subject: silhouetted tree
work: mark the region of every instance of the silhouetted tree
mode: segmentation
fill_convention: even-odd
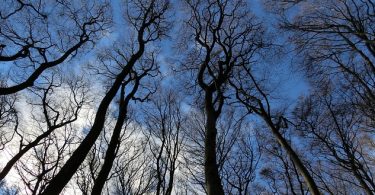
[[[77,51],[90,43],[95,43],[102,35],[108,27],[109,21],[107,9],[107,3],[97,1],[74,3],[67,1],[28,1],[19,0],[15,1],[10,1],[0,8],[0,62],[10,62],[8,66],[11,72],[16,73],[10,75],[11,80],[16,83],[11,86],[0,86],[0,95],[12,94],[34,85],[38,79],[46,70],[63,63],[75,56],[82,51]]]
[[[95,182],[92,190],[92,194],[100,194],[110,172],[121,142],[121,137],[123,126],[128,116],[128,108],[129,102],[133,99],[140,100],[141,102],[148,98],[149,94],[142,98],[137,98],[135,95],[137,91],[140,86],[141,79],[146,76],[150,76],[153,70],[155,72],[158,68],[155,63],[155,60],[153,54],[151,54],[150,59],[146,59],[141,62],[142,66],[138,68],[141,70],[132,70],[129,76],[123,83],[120,90],[119,107],[119,111],[114,129],[113,128],[111,139],[106,152],[105,159],[97,178]],[[131,87],[130,89],[126,89],[127,87]],[[128,90],[128,92],[125,91]]]
[[[29,103],[34,106],[34,112],[31,113],[32,121],[36,123],[37,130],[33,129],[34,127],[22,129],[16,128],[12,134],[16,134],[19,141],[18,151],[15,152],[5,166],[1,169],[0,176],[0,180],[4,179],[16,162],[22,158],[30,150],[39,145],[41,141],[46,139],[57,130],[67,128],[66,126],[77,120],[79,113],[84,105],[88,103],[87,97],[88,89],[84,81],[80,78],[63,78],[57,74],[53,74],[50,78],[45,79],[49,82],[42,86],[31,89],[33,94],[31,97],[36,99],[30,99]],[[28,136],[32,134],[35,136]]]
[[[273,193],[278,194],[305,194],[309,192],[303,178],[300,175],[295,165],[283,148],[281,148],[279,143],[272,137],[268,137],[268,133],[258,133],[257,137],[261,143],[261,146],[264,152],[263,153],[263,167],[259,173],[262,180],[267,183],[267,189]]]
[[[224,187],[226,194],[234,194],[245,195],[249,194],[254,191],[252,188],[252,184],[254,183],[257,171],[261,156],[261,151],[259,146],[256,140],[249,130],[249,126],[240,127],[241,131],[232,135],[237,138],[230,151],[228,153],[223,165],[222,172],[221,170],[224,183]]]
[[[318,187],[316,183],[301,159],[296,152],[292,147],[290,143],[282,134],[282,129],[288,128],[288,122],[284,115],[283,111],[279,111],[271,110],[271,106],[269,98],[270,95],[265,88],[264,82],[259,82],[254,75],[250,67],[243,66],[243,71],[238,73],[231,81],[231,85],[235,88],[236,92],[236,96],[239,102],[247,108],[249,113],[254,113],[260,117],[265,123],[271,131],[276,140],[280,145],[287,153],[293,162],[297,169],[303,177],[308,186],[311,193],[314,194],[320,194]]]
[[[258,48],[262,46],[261,26],[257,24],[254,18],[249,12],[246,2],[241,0],[235,1],[191,0],[187,0],[186,3],[190,12],[186,25],[192,32],[187,35],[190,41],[187,47],[190,51],[183,63],[186,69],[194,71],[195,83],[200,89],[199,93],[203,92],[202,103],[205,110],[206,119],[205,126],[205,159],[205,170],[206,188],[209,195],[213,194],[217,195],[224,194],[218,166],[216,146],[217,130],[217,122],[225,103],[228,80],[239,65],[251,61],[253,55]]]
[[[181,151],[184,146],[184,140],[183,129],[186,124],[186,118],[182,112],[178,94],[171,91],[160,89],[158,93],[153,96],[149,106],[145,106],[144,113],[145,113],[146,135],[149,139],[149,145],[154,164],[154,176],[156,180],[155,194],[172,195],[172,190],[176,184],[175,173],[179,167],[180,161],[178,159],[181,155]]]
[[[375,162],[374,150],[375,114],[375,3],[371,0],[268,0],[264,1],[226,0],[128,0],[118,1],[98,0],[90,1],[44,0],[5,0],[0,9],[0,194],[58,194],[63,193],[136,195],[149,194],[207,194],[212,195],[235,194],[375,194],[374,178]],[[303,89],[288,80],[295,70],[302,74]],[[296,101],[295,92],[305,93]]]
[[[72,177],[83,161],[103,129],[106,113],[111,102],[124,82],[124,80],[131,72],[136,63],[141,59],[146,49],[146,44],[160,39],[165,33],[167,26],[164,16],[165,13],[168,8],[168,2],[152,0],[153,1],[141,1],[127,2],[128,11],[126,15],[129,23],[136,35],[132,42],[130,49],[130,53],[125,53],[126,57],[126,64],[122,64],[112,84],[109,88],[99,105],[95,119],[90,131],[55,177],[50,182],[43,194],[55,194],[60,192]]]
[[[7,146],[8,143],[12,141],[15,135],[19,125],[19,119],[18,117],[19,113],[16,107],[17,95],[11,94],[13,95],[1,96],[0,97],[0,150],[4,150]],[[0,86],[4,86],[4,82],[0,81]]]
[[[294,113],[296,120],[297,129],[306,137],[311,140],[312,148],[315,154],[319,154],[328,160],[328,163],[338,166],[342,168],[342,172],[346,171],[351,173],[367,194],[373,194],[375,189],[373,178],[373,168],[369,162],[365,152],[367,150],[361,142],[362,137],[368,133],[362,129],[361,124],[363,124],[363,116],[354,110],[350,110],[351,105],[344,102],[337,101],[333,94],[338,95],[328,88],[324,91],[317,91],[312,95],[302,100]]]
[[[319,83],[323,80],[329,80],[334,83],[337,87],[342,87],[346,91],[348,103],[353,104],[353,108],[359,109],[368,120],[365,124],[374,129],[375,75],[375,41],[374,23],[375,19],[374,15],[375,11],[374,2],[370,0],[359,1],[352,0],[316,1],[312,2],[302,0],[297,2],[286,3],[285,5],[293,6],[288,9],[283,9],[282,16],[282,28],[292,33],[293,38],[292,43],[294,43],[299,55],[303,60],[300,65],[305,69],[310,81]]]

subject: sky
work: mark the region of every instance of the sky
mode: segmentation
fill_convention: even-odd
[[[122,39],[127,37],[127,32],[124,26],[125,22],[122,17],[121,12],[122,7],[118,0],[111,0],[110,2],[114,24],[111,30],[105,34],[105,36],[88,52],[82,57],[75,58],[63,64],[62,67],[70,71],[72,67],[82,67],[86,62],[95,63],[96,57],[96,52],[99,52],[103,49],[110,48],[115,44],[121,41]],[[278,97],[288,97],[287,103],[294,104],[299,96],[306,93],[308,88],[306,83],[300,73],[294,71],[290,64],[293,62],[291,55],[287,54],[283,56],[281,61],[276,62],[271,62],[275,71],[271,74],[275,74],[275,83],[280,83],[277,93]],[[168,39],[163,44],[158,58],[161,73],[165,78],[162,83],[163,86],[168,87],[172,86],[176,83],[173,77],[174,75],[172,69],[175,64],[170,62],[170,57],[177,54],[173,51],[174,43],[173,39]],[[252,9],[262,22],[270,22],[265,24],[265,25],[270,28],[271,33],[275,31],[273,22],[277,21],[274,15],[265,12],[265,11],[260,0],[251,0]],[[8,71],[11,63],[2,63],[0,67],[0,71],[2,74]],[[183,109],[188,112],[191,109],[189,105],[190,99],[186,99],[186,102],[183,102]],[[101,87],[99,85],[92,85],[93,89]],[[179,7],[177,3],[174,0],[174,6]],[[281,43],[286,40],[276,40]],[[79,68],[75,70],[79,74],[80,70]],[[171,38],[178,38],[177,36],[171,36]],[[174,28],[171,32],[177,32]],[[14,177],[9,177],[10,181]],[[271,17],[276,20],[270,20]],[[176,13],[177,17],[180,13]],[[175,89],[177,91],[183,89]],[[97,96],[97,100],[101,99]],[[79,121],[80,123],[84,123],[83,121]],[[29,108],[24,110],[31,110]],[[280,104],[284,103],[283,100]]]

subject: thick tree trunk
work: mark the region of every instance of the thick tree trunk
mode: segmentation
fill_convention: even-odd
[[[219,173],[217,164],[216,155],[216,144],[217,128],[216,130],[217,115],[212,104],[212,93],[206,92],[205,104],[206,116],[206,121],[205,154],[205,174],[207,193],[209,195],[224,195],[224,192]]]
[[[84,160],[93,145],[99,136],[103,128],[108,107],[115,96],[123,81],[135,63],[142,55],[144,51],[144,45],[140,45],[139,51],[130,59],[127,65],[117,77],[115,81],[110,89],[105,96],[100,104],[95,118],[94,123],[90,131],[85,138],[67,161],[58,174],[52,179],[50,183],[42,194],[45,195],[55,195],[60,193],[69,181]]]

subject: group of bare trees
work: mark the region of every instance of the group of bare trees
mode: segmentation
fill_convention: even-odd
[[[167,194],[207,194],[211,195],[232,194],[375,194],[375,158],[374,154],[375,112],[375,4],[372,0],[307,0],[285,1],[265,0],[261,2],[241,0],[183,0],[179,1],[157,0],[113,1],[17,0],[4,2],[0,10],[0,194],[7,194]],[[281,79],[283,74],[290,75],[292,70],[303,76],[306,93],[296,98],[286,97],[294,84]],[[290,64],[282,73],[276,68]],[[264,11],[253,11],[262,7]]]

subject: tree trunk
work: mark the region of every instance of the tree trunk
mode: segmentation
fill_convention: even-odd
[[[139,50],[136,54],[132,56],[127,65],[117,77],[115,81],[112,86],[103,99],[100,104],[95,118],[94,123],[90,131],[85,138],[67,161],[58,174],[52,179],[50,183],[42,194],[45,195],[55,195],[60,193],[69,181],[84,160],[93,145],[99,136],[101,132],[105,122],[105,116],[107,112],[108,107],[115,96],[123,81],[135,63],[142,55],[144,51],[144,45],[141,44]]]
[[[224,192],[220,177],[216,160],[216,144],[217,128],[216,130],[217,115],[212,104],[212,93],[206,92],[205,104],[206,116],[206,129],[205,146],[205,174],[207,193],[209,195],[224,195]]]
[[[113,162],[115,160],[116,156],[116,150],[119,145],[120,141],[121,140],[119,140],[122,128],[126,118],[127,110],[128,109],[122,109],[119,116],[112,134],[111,138],[110,143],[106,152],[104,163],[102,167],[94,184],[91,194],[94,195],[100,195],[102,191],[104,185],[112,168]]]
[[[291,159],[295,165],[297,169],[304,178],[305,181],[308,187],[311,194],[314,195],[320,195],[320,194],[319,190],[315,182],[297,154],[289,144],[285,138],[280,134],[279,130],[275,127],[273,123],[269,117],[262,115],[263,119],[264,119],[271,130],[273,135],[277,138],[276,139],[280,145],[284,148]]]

